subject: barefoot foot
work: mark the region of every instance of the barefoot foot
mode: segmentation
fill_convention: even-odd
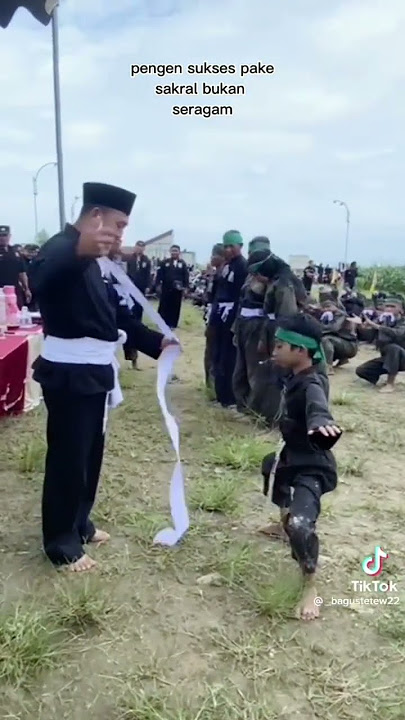
[[[85,554],[76,561],[72,563],[67,566],[68,570],[72,572],[84,572],[92,570],[97,564],[94,560],[89,557],[89,556]]]
[[[393,385],[385,384],[379,391],[380,393],[385,394],[393,393],[394,391],[394,387]]]
[[[89,541],[89,543],[100,545],[107,543],[110,539],[110,535],[106,532],[102,530],[98,529],[96,529],[94,534],[93,536]]]
[[[263,535],[264,535],[270,539],[284,542],[288,543],[289,539],[287,534],[284,529],[283,525],[280,523],[273,523],[269,525],[261,528],[260,528],[258,532]]]
[[[314,620],[320,616],[320,607],[322,603],[318,604],[319,598],[315,587],[311,585],[305,589],[302,598],[296,610],[296,617],[305,621]]]

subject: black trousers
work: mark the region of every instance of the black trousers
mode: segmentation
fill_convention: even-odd
[[[393,343],[384,347],[381,352],[381,356],[368,361],[357,367],[356,372],[357,376],[375,385],[382,375],[387,375],[394,376],[400,372],[405,371],[405,349]]]
[[[322,495],[323,479],[321,472],[314,469],[296,469],[284,466],[276,469],[272,494],[272,502],[281,509],[288,510],[284,522],[285,530],[289,538],[292,556],[299,564],[304,574],[312,574],[316,571],[319,553],[319,541],[316,531],[316,522],[319,516],[321,507],[320,500]],[[265,487],[275,458],[275,453],[263,459],[262,469]]]
[[[131,361],[136,361],[138,356],[137,350],[131,347],[127,341],[124,345],[124,355],[126,360]],[[143,311],[142,306],[135,302],[135,303],[131,310],[131,313],[134,319],[142,323]]]
[[[106,394],[81,395],[65,391],[50,390],[43,388],[44,401],[48,412],[47,431],[47,451],[42,503],[42,522],[44,550],[50,560],[57,565],[73,562],[84,554],[83,545],[91,539],[95,531],[90,515],[95,500],[104,451],[104,438],[103,427],[106,402]]]
[[[332,364],[336,359],[340,361],[354,358],[358,350],[357,342],[348,340],[337,336],[329,335],[322,337],[322,344],[328,366]]]
[[[204,355],[204,366],[205,380],[206,386],[214,386],[214,357],[215,339],[216,327],[208,325],[205,332],[206,341]]]
[[[183,295],[182,291],[176,290],[162,290],[162,292],[159,304],[158,311],[162,318],[171,329],[176,329],[178,326],[180,315]]]
[[[260,340],[263,323],[263,318],[239,318],[236,338],[237,340],[237,353],[232,383],[235,398],[238,409],[243,410],[247,409],[260,414],[263,398],[263,388],[259,381],[260,369],[259,362],[264,359],[263,353],[259,353],[258,346]]]
[[[234,344],[234,335],[229,326],[224,323],[216,325],[215,341],[213,351],[213,363],[216,399],[225,407],[235,404],[235,400],[232,381],[236,360],[237,350]]]

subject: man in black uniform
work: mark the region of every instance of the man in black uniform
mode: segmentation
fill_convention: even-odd
[[[311,294],[312,286],[315,278],[316,272],[316,268],[314,262],[310,259],[308,266],[305,267],[303,277],[303,284],[309,296]]]
[[[214,328],[215,338],[213,353],[213,364],[216,399],[224,407],[230,407],[235,405],[235,400],[232,382],[236,359],[236,348],[234,341],[233,325],[236,317],[241,290],[247,276],[247,262],[241,253],[243,242],[241,234],[236,229],[224,233],[223,240],[225,261],[217,281],[215,298],[213,303],[208,326]]]
[[[210,325],[209,321],[213,303],[215,299],[216,295],[218,279],[224,263],[224,248],[222,244],[215,244],[212,250],[210,268],[205,297],[205,317],[206,327],[205,334],[206,342],[204,356],[204,366],[206,387],[214,388],[214,352],[216,339],[214,326]]]
[[[150,286],[151,274],[151,262],[145,254],[145,243],[142,241],[138,241],[135,246],[133,254],[129,255],[122,255],[122,259],[126,261],[127,265],[127,273],[130,278],[136,287],[145,295],[147,290]],[[124,347],[125,358],[131,361],[134,369],[138,369],[137,361],[138,357],[137,351],[126,343]],[[133,317],[138,320],[142,321],[143,310],[139,303],[135,302],[132,311]]]
[[[278,319],[294,315],[305,307],[307,300],[307,295],[301,280],[293,273],[289,265],[270,251],[266,260],[248,265],[248,271],[268,283],[264,300],[264,317],[261,327],[261,335],[259,343],[259,354],[268,360],[259,363],[256,380],[256,391],[257,397],[261,397],[261,414],[270,426],[277,424],[278,411],[280,403],[281,383],[282,370],[276,366],[271,358],[274,347],[274,335]]]
[[[233,375],[233,389],[236,401],[237,409],[241,412],[251,411],[261,415],[263,396],[263,388],[260,382],[260,363],[265,359],[259,351],[259,343],[265,316],[264,309],[264,301],[267,288],[267,281],[263,278],[259,279],[254,275],[248,275],[241,292],[238,314],[234,326],[235,339],[237,348],[237,354],[235,367]],[[267,258],[270,252],[270,244],[267,249],[252,250],[248,259],[249,264],[262,261]],[[256,247],[250,243],[249,248]]]
[[[172,330],[178,327],[183,296],[189,285],[189,274],[186,263],[180,257],[180,247],[174,244],[170,249],[170,259],[163,260],[158,269],[156,279],[156,285],[160,290],[160,301],[158,309],[159,313],[166,323]]]
[[[127,256],[123,255],[123,259],[127,261],[127,273],[134,284],[142,293],[144,295],[150,286],[151,274],[151,261],[145,254],[145,243],[142,241],[138,241],[135,246],[133,255]],[[136,302],[133,309],[133,314],[136,319],[142,320],[143,311],[141,306]]]
[[[31,301],[31,293],[29,288],[25,264],[20,256],[16,253],[14,248],[10,247],[10,227],[6,225],[0,225],[0,287],[11,286],[15,288],[18,304],[20,308],[26,303],[28,305]]]
[[[338,367],[345,365],[351,359],[355,357],[358,351],[357,326],[355,318],[349,318],[345,310],[341,309],[332,301],[328,301],[322,305],[324,311],[320,318],[323,325],[323,331],[322,344],[325,356],[327,367],[327,371],[329,375],[334,375],[334,363],[338,360]]]
[[[43,540],[46,554],[55,565],[68,564],[73,571],[88,571],[96,564],[84,551],[83,544],[102,543],[109,539],[108,534],[95,528],[89,517],[95,500],[104,449],[104,436],[107,407],[116,405],[119,401],[114,360],[120,329],[126,333],[133,347],[156,359],[171,341],[135,320],[109,280],[103,277],[97,258],[108,255],[111,248],[121,237],[127,224],[136,196],[124,189],[98,183],[85,183],[83,190],[83,207],[76,225],[68,225],[45,244],[31,265],[29,277],[43,318],[45,338],[42,353],[34,365],[34,377],[41,385],[48,413],[47,440],[48,445],[42,502]]]

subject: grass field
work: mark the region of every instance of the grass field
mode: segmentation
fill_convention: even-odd
[[[40,546],[40,499],[44,450],[44,410],[1,424],[0,445],[1,551],[0,568],[3,601],[0,618],[0,718],[18,720],[302,720],[405,720],[405,608],[403,555],[405,512],[404,486],[405,410],[403,387],[391,396],[382,396],[356,381],[352,365],[342,368],[331,381],[332,411],[347,432],[336,449],[341,479],[336,493],[325,496],[319,527],[321,546],[319,593],[324,600],[321,620],[308,624],[293,619],[293,609],[300,591],[299,574],[287,548],[260,537],[256,531],[274,513],[261,493],[260,459],[278,441],[257,425],[236,419],[207,402],[202,382],[203,326],[198,310],[186,306],[180,333],[185,350],[177,371],[182,381],[170,387],[171,404],[181,423],[181,440],[192,526],[183,543],[171,550],[151,546],[154,533],[168,524],[168,487],[174,459],[155,398],[155,362],[142,358],[143,372],[122,371],[125,403],[112,414],[96,518],[99,525],[113,534],[109,545],[93,551],[100,567],[88,577],[54,571],[44,560]],[[378,544],[390,553],[381,579],[398,583],[399,605],[333,606],[332,598],[362,597],[352,589],[351,580],[367,580],[360,563]],[[361,359],[372,353],[361,349]]]

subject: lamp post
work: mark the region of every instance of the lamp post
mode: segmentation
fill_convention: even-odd
[[[348,206],[346,202],[339,200],[334,200],[333,203],[341,206],[345,208],[346,214],[346,231],[345,244],[344,265],[345,269],[347,268],[348,258],[349,235],[350,223],[350,211]]]
[[[80,196],[75,196],[72,203],[71,208],[71,223],[73,224],[75,216],[75,209],[76,203],[80,200]]]
[[[47,0],[47,4],[51,5],[52,39],[53,61],[54,98],[55,118],[55,131],[58,177],[58,188],[59,210],[60,230],[62,231],[65,225],[64,179],[63,168],[62,134],[61,123],[60,77],[59,76],[59,26],[58,22],[59,0]]]
[[[37,171],[33,178],[33,185],[34,207],[35,231],[35,236],[34,240],[36,240],[38,233],[38,217],[37,202],[38,188],[37,183],[38,177],[41,171],[45,168],[49,166],[55,166],[58,164],[55,162],[48,162],[41,166]]]

